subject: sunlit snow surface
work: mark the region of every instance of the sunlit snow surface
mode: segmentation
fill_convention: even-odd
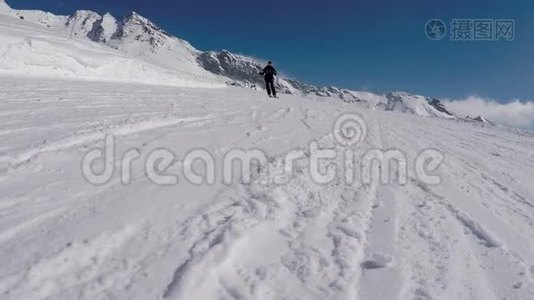
[[[151,299],[164,296],[170,298],[230,298],[238,295],[244,298],[381,298],[532,298],[534,203],[534,135],[484,124],[359,109],[347,104],[319,102],[288,95],[274,102],[259,92],[231,88],[219,89],[184,88],[56,80],[3,78],[0,82],[1,139],[0,208],[0,293],[6,299],[39,299],[106,298]],[[195,186],[184,180],[171,187],[158,186],[148,180],[140,163],[133,164],[133,183],[122,186],[118,172],[106,185],[95,186],[85,182],[80,169],[81,158],[90,148],[101,147],[105,134],[115,134],[117,154],[136,146],[144,156],[163,146],[180,156],[200,146],[219,157],[232,148],[259,148],[276,158],[295,148],[305,148],[313,138],[326,147],[338,147],[330,132],[335,116],[350,109],[364,117],[369,130],[366,139],[356,147],[359,154],[371,149],[399,148],[410,160],[428,146],[444,152],[445,160],[439,171],[444,183],[432,187],[415,179],[412,173],[406,186],[332,183],[323,186],[313,182],[305,172],[295,174],[285,186],[235,183]]]
[[[164,56],[160,58],[172,61],[173,68],[165,68],[162,63],[150,62],[125,51],[116,50],[103,44],[99,44],[77,36],[70,36],[69,28],[62,25],[49,28],[40,24],[17,18],[0,12],[0,69],[0,75],[31,77],[46,77],[72,79],[76,78],[88,80],[126,82],[132,82],[189,87],[220,87],[224,86],[224,80],[200,68],[194,61],[192,54],[190,60],[179,61]],[[180,52],[182,57],[186,57],[184,53]]]
[[[389,102],[381,96],[365,93],[355,93],[369,103],[346,103],[326,97],[312,99],[284,94],[277,100],[268,99],[264,92],[221,86],[222,79],[193,67],[178,71],[94,44],[22,20],[0,15],[0,68],[0,299],[445,299],[534,299],[534,133],[438,115],[416,96],[405,95],[402,102]],[[309,151],[310,141],[343,154],[346,149],[335,140],[332,129],[337,117],[350,111],[362,117],[368,129],[364,139],[351,148],[357,158],[373,150],[399,150],[410,166],[406,185],[336,181],[321,185],[310,179],[308,160],[299,160],[285,185],[248,183],[238,180],[226,186],[218,176],[214,185],[193,185],[181,176],[177,185],[159,186],[148,179],[143,162],[155,150],[164,148],[177,155],[168,172],[176,172],[184,166],[180,159],[192,150],[202,148],[219,160],[232,149],[260,149],[271,158],[258,171],[281,169],[277,160],[294,149]],[[85,180],[81,168],[83,155],[96,148],[102,148],[105,136],[114,136],[117,160],[130,149],[137,149],[142,156],[132,164],[130,184],[121,184],[121,171],[118,167],[108,183],[94,186]],[[417,177],[412,167],[421,150],[435,149],[446,157],[436,173],[443,181],[434,186]],[[372,109],[382,102],[388,111]],[[332,161],[342,167],[342,155]]]

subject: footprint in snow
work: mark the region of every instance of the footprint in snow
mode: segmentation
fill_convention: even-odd
[[[376,269],[385,268],[391,266],[394,260],[392,259],[394,258],[389,255],[381,253],[374,253],[371,259],[364,261],[360,266],[364,269]]]

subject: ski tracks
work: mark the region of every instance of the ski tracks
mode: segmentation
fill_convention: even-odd
[[[182,240],[189,244],[188,257],[178,264],[162,295],[166,299],[178,299],[186,296],[196,298],[278,299],[287,297],[294,298],[322,299],[326,298],[349,299],[357,297],[357,283],[362,271],[366,234],[377,187],[365,186],[347,186],[340,182],[323,185],[314,183],[307,172],[308,165],[306,160],[299,162],[295,168],[297,174],[285,185],[240,184],[223,192],[216,202],[204,208],[201,213],[180,225]],[[319,141],[327,147],[334,144],[333,136],[329,133]],[[360,151],[369,147],[376,141],[369,141]]]
[[[13,274],[8,277],[2,278],[0,288],[3,292],[3,296],[12,299],[74,298],[93,297],[100,295],[120,281],[127,280],[128,261],[120,259],[116,256],[117,251],[125,246],[134,236],[136,229],[131,226],[126,226],[115,232],[99,234],[81,241],[67,243],[55,252],[43,257],[32,265],[23,274]]]
[[[397,250],[398,245],[399,223],[398,216],[400,207],[391,186],[387,185],[382,185],[378,182],[372,188],[372,195],[373,203],[371,211],[372,216],[369,221],[366,237],[365,260],[361,263],[362,273],[358,290],[360,299],[377,299],[381,298],[394,299],[402,298],[404,286],[403,262]],[[384,150],[385,143],[382,125],[377,118],[373,118],[372,123],[376,133],[375,149]],[[389,287],[386,289],[382,288],[385,286]]]
[[[404,145],[403,149],[411,161],[421,151],[427,147],[440,148],[448,154],[441,168],[442,184],[435,186],[429,186],[412,176],[410,183],[396,193],[402,206],[400,236],[402,256],[408,259],[410,282],[409,292],[417,298],[433,298],[437,295],[454,295],[458,298],[473,298],[496,299],[511,295],[521,298],[529,298],[533,294],[530,265],[527,263],[530,258],[528,241],[517,239],[517,233],[513,233],[515,220],[509,222],[488,207],[500,207],[483,205],[486,202],[495,201],[496,194],[486,194],[487,198],[481,198],[475,193],[460,187],[474,180],[478,180],[481,167],[473,165],[479,161],[474,159],[471,163],[464,162],[450,144],[434,141],[432,133],[420,129],[415,131],[397,127],[390,120],[384,120],[389,129],[388,140],[393,145]],[[410,256],[411,249],[418,249],[416,257]],[[457,178],[463,178],[463,182],[456,182]],[[475,283],[471,278],[479,278]],[[502,226],[496,227],[496,221]],[[457,143],[462,144],[461,138]],[[519,217],[523,214],[514,214]]]

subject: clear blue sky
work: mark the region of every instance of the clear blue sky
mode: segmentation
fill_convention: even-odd
[[[216,50],[225,49],[273,61],[280,71],[306,82],[322,85],[334,85],[347,88],[380,92],[394,90],[401,90],[439,97],[459,98],[474,94],[504,101],[512,99],[534,100],[534,0],[447,0],[439,1],[417,0],[278,0],[266,1],[232,0],[225,1],[183,0],[6,0],[14,8],[36,8],[67,15],[78,9],[91,9],[100,13],[109,12],[118,17],[134,10],[155,22],[168,31],[191,42],[195,47],[204,50]],[[455,18],[515,19],[515,40],[511,42],[452,42],[448,37],[440,41],[431,41],[425,36],[424,25],[431,18],[441,18],[448,24]]]

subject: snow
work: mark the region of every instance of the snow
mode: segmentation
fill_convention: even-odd
[[[11,9],[4,0],[0,0],[0,12],[3,13],[9,13],[9,12]]]
[[[102,16],[102,18],[96,21],[93,26],[92,30],[88,34],[88,36],[91,40],[104,43],[110,40],[114,33],[118,30],[118,26],[117,21],[111,14],[107,13]]]
[[[145,62],[155,66],[183,73],[187,73],[190,77],[202,79],[208,78],[209,81],[216,81],[222,84],[228,79],[213,74],[204,69],[198,64],[196,59],[200,52],[187,42],[171,35],[166,32],[149,20],[134,12],[132,12],[117,23],[110,15],[106,16],[102,19],[102,36],[97,37],[96,40],[105,41],[105,45],[117,50],[137,60]]]
[[[136,60],[170,70],[185,73],[194,78],[210,78],[209,81],[224,82],[228,85],[256,89],[264,89],[264,79],[258,73],[265,65],[266,61],[244,55],[232,53],[224,49],[220,52],[210,51],[204,52],[195,48],[186,41],[172,35],[167,32],[148,19],[135,12],[131,12],[118,21],[108,13],[103,16],[91,11],[80,10],[70,16],[54,16],[44,11],[25,11],[8,9],[7,14],[13,16],[25,15],[34,16],[24,20],[43,26],[54,29],[59,36],[77,37],[81,40],[85,39],[116,50]],[[286,78],[282,75],[276,78],[277,91],[281,94],[303,95],[321,101],[341,101],[355,104],[373,109],[395,111],[429,117],[456,118],[437,99],[401,92],[397,92],[381,95],[365,92],[353,91],[332,86],[326,87],[319,87],[303,83],[293,79]]]
[[[2,153],[0,215],[0,291],[5,299],[63,299],[126,298],[130,299],[239,298],[375,299],[380,298],[532,298],[534,291],[534,245],[530,237],[534,226],[534,189],[530,183],[534,175],[534,134],[484,124],[371,110],[348,104],[313,101],[297,96],[287,96],[272,102],[261,91],[233,88],[211,89],[4,77],[0,82]],[[297,172],[285,185],[264,185],[256,182],[197,186],[181,179],[177,185],[163,187],[150,182],[141,163],[133,163],[133,182],[123,186],[118,173],[107,184],[95,186],[85,181],[79,167],[83,155],[93,147],[101,147],[106,134],[115,134],[117,154],[135,146],[144,156],[161,147],[174,150],[178,158],[200,146],[220,158],[230,149],[262,149],[275,159],[296,148],[305,148],[313,138],[326,147],[339,147],[330,132],[336,116],[348,110],[360,114],[367,122],[368,136],[356,149],[359,154],[371,149],[400,149],[411,159],[428,146],[444,151],[446,159],[439,172],[444,182],[435,186],[422,183],[410,172],[408,184],[347,184],[336,181],[325,185],[315,183],[305,172]],[[306,170],[305,160],[298,162],[297,169]]]
[[[58,16],[47,12],[35,10],[16,10],[11,8],[4,0],[0,0],[0,14],[13,16],[31,22],[38,24],[42,26],[55,27],[63,26],[66,21],[67,17],[63,16]]]
[[[78,10],[72,15],[68,17],[65,24],[71,31],[75,35],[80,35],[85,36],[93,30],[93,24],[103,17],[93,11],[83,10]]]
[[[172,85],[187,86],[210,85],[223,86],[227,79],[213,74],[204,69],[197,63],[196,59],[200,52],[185,41],[170,35],[149,20],[133,12],[118,21],[108,13],[101,16],[93,11],[81,10],[69,16],[57,16],[47,12],[36,10],[20,10],[12,9],[4,3],[4,8],[0,7],[1,25],[11,29],[0,33],[9,44],[3,46],[14,52],[21,49],[22,53],[3,53],[4,59],[9,62],[0,68],[13,70],[15,67],[19,73],[38,75],[52,74],[56,76],[94,78],[109,80],[114,78],[118,81],[134,81],[148,83],[162,83]],[[107,58],[112,51],[116,57],[112,62],[89,61],[83,52],[88,51],[91,55],[94,49],[103,50]],[[46,52],[36,53],[37,57],[28,53],[35,50],[19,45],[38,38],[48,43]],[[34,70],[44,66],[58,66],[57,70]],[[36,60],[29,65],[24,60],[27,55]],[[63,65],[69,60],[74,62]],[[39,49],[44,49],[43,45],[39,45]],[[8,16],[19,18],[15,20]],[[89,63],[91,68],[86,68]],[[99,67],[96,71],[95,66]]]
[[[213,75],[192,73],[187,69],[180,71],[168,69],[139,60],[108,47],[91,42],[84,39],[69,39],[64,32],[36,25],[29,22],[5,15],[0,15],[0,26],[9,30],[0,30],[0,38],[3,42],[0,48],[0,73],[19,76],[32,76],[66,78],[82,78],[86,79],[125,82],[137,82],[181,86],[224,87],[224,81]]]
[[[307,95],[284,95],[273,101],[262,91],[222,86],[226,79],[209,73],[195,62],[196,50],[186,42],[168,35],[146,19],[134,13],[118,23],[111,15],[97,16],[87,11],[77,14],[102,21],[97,41],[78,35],[69,38],[68,27],[43,12],[27,11],[23,20],[0,2],[0,207],[0,299],[486,299],[534,299],[534,281],[534,134],[452,116],[427,97],[398,92],[382,95],[334,88],[318,88],[288,80],[283,82]],[[337,157],[320,165],[324,171],[347,165],[346,155],[364,164],[369,153],[393,151],[407,160],[406,182],[401,182],[402,163],[385,173],[395,180],[365,182],[363,172],[347,183],[343,175],[320,184],[311,171],[312,144],[337,152]],[[224,157],[236,149],[265,151],[267,160],[254,164],[251,181],[238,178],[246,172],[235,171],[233,183],[222,181]],[[86,155],[102,149],[111,137],[114,172],[107,181],[93,185],[83,170]],[[214,157],[216,174],[213,184],[198,184],[186,180],[185,168],[200,174],[210,168],[184,159],[188,153],[202,148]],[[177,184],[158,185],[146,166],[152,154],[166,149],[172,153],[170,168],[158,172],[177,175]],[[414,164],[431,148],[443,155],[443,162],[433,172],[442,179],[436,184],[422,178]],[[366,135],[350,130],[332,132],[340,115],[355,117],[364,124]],[[357,144],[348,148],[337,140],[341,135],[362,137]],[[170,45],[179,46],[180,57],[167,69],[163,62],[178,52],[164,50]],[[289,176],[282,159],[302,153],[302,157],[294,161]],[[139,37],[149,43],[137,43],[135,37],[146,29],[153,33]],[[122,27],[122,38],[113,41],[120,50],[108,46]],[[109,164],[99,161],[89,165],[99,171]],[[273,181],[262,182],[269,174],[284,174]],[[140,156],[126,165],[123,160],[134,153]],[[237,66],[248,59],[230,55]],[[79,27],[74,32],[87,32],[88,27]],[[422,167],[432,170],[429,161]],[[384,164],[377,172],[389,169]]]
[[[404,92],[394,92],[386,95],[386,102],[382,104],[386,111],[395,111],[405,113],[410,113],[426,117],[456,118],[450,114],[443,112],[438,110],[429,103],[428,99],[422,96],[418,95],[414,95]]]

